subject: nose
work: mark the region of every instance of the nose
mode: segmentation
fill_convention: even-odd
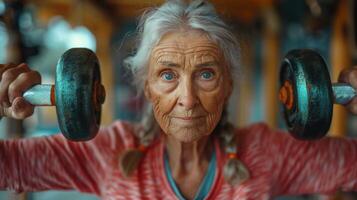
[[[187,110],[190,110],[194,108],[198,103],[198,99],[196,93],[197,92],[194,87],[191,80],[185,80],[181,82],[181,88],[179,97],[178,101],[178,105],[183,107]]]

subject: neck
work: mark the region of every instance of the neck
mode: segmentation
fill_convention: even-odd
[[[206,136],[197,141],[191,143],[187,143],[181,142],[171,136],[166,136],[166,147],[169,159],[170,168],[174,177],[185,174],[189,174],[195,171],[200,169],[204,169],[207,167],[212,154],[212,143],[209,137],[211,136]]]

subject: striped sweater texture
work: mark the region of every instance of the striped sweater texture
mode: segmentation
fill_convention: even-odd
[[[177,199],[167,180],[164,168],[164,140],[161,136],[151,144],[135,173],[129,178],[123,178],[118,166],[118,158],[125,149],[136,147],[137,143],[133,133],[133,125],[127,122],[117,121],[111,125],[101,130],[95,139],[87,142],[72,142],[65,139],[61,134],[48,137],[0,141],[0,190],[29,191],[60,190],[75,190],[96,195],[103,200],[136,199]],[[277,196],[284,195],[294,195],[320,193],[329,194],[338,190],[351,191],[357,189],[357,141],[352,139],[334,138],[327,138],[317,141],[298,141],[282,131],[273,130],[263,123],[258,123],[237,130],[238,156],[252,174],[250,179],[239,185],[232,186],[223,179],[222,168],[227,159],[216,139],[212,148],[216,148],[217,156],[217,166],[213,186],[206,199],[221,199],[258,200],[272,199]]]

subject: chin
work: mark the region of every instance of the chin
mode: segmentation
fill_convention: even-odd
[[[169,131],[169,135],[170,135],[178,140],[178,141],[186,143],[190,143],[198,141],[202,138],[211,134],[210,133],[209,131],[200,131],[196,129],[192,130],[187,128],[184,128],[184,130],[175,130]],[[208,133],[210,134],[207,134]]]

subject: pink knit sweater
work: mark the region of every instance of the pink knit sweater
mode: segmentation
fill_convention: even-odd
[[[157,139],[149,148],[137,170],[131,178],[124,178],[118,168],[118,158],[121,152],[125,149],[134,147],[136,142],[133,136],[133,128],[131,124],[118,121],[103,129],[96,138],[88,142],[70,142],[61,135],[40,138],[0,141],[0,189],[23,191],[40,191],[53,189],[60,190],[75,189],[79,191],[98,195],[102,200],[133,199],[177,199],[165,176],[163,157],[164,147],[163,139]],[[217,154],[217,165],[214,183],[207,199],[224,199],[257,200],[271,199],[275,196],[315,193],[330,193],[339,189],[352,191],[357,189],[357,140],[326,138],[315,142],[299,141],[286,134],[271,130],[264,124],[260,123],[238,130],[238,150],[240,159],[249,169],[251,176],[249,180],[240,185],[231,186],[224,179],[222,175],[222,167],[226,160],[220,149],[218,141],[214,141]]]

